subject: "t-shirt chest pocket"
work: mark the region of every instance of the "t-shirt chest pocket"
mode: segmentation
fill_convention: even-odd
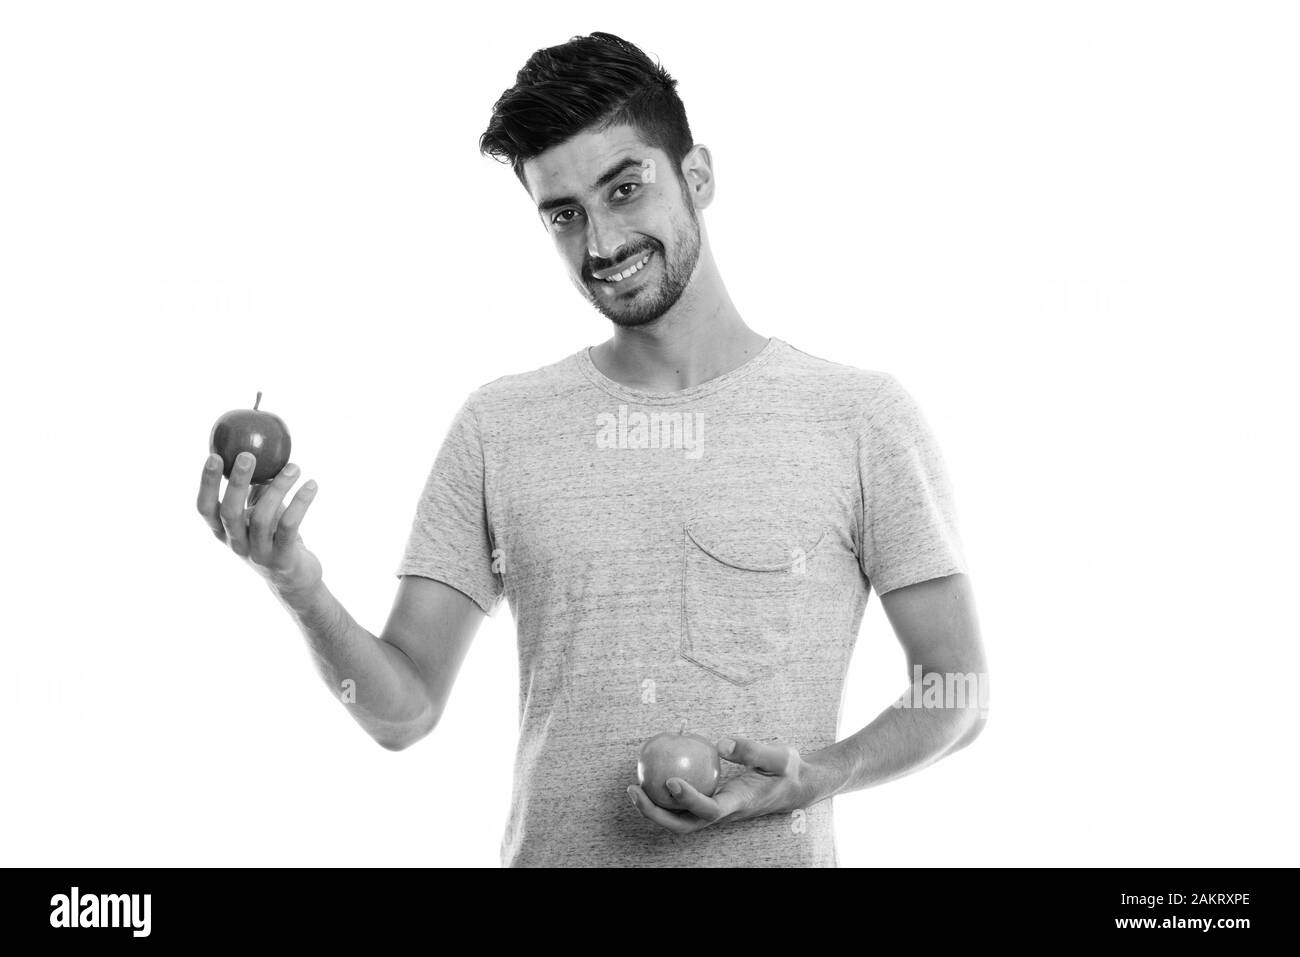
[[[809,598],[812,564],[827,533],[824,528],[805,527],[796,530],[769,522],[741,521],[730,523],[686,521],[682,530],[682,619],[680,655],[733,684],[748,685],[769,676],[791,660],[797,649],[797,640]]]

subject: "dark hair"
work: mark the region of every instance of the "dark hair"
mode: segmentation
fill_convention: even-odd
[[[491,119],[479,142],[480,152],[509,163],[525,188],[523,164],[550,148],[589,128],[599,132],[616,125],[632,125],[644,142],[663,151],[671,160],[679,182],[683,180],[679,164],[694,145],[683,105],[675,90],[677,81],[636,46],[610,33],[594,32],[587,36],[575,36],[563,44],[535,51],[517,73],[515,85],[503,93],[494,105]]]

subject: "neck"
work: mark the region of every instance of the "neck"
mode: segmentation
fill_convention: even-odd
[[[673,308],[647,327],[616,327],[612,338],[592,348],[591,360],[604,375],[628,387],[661,392],[680,391],[718,377],[744,364],[766,346],[768,339],[748,327],[730,299],[705,246],[692,281]]]

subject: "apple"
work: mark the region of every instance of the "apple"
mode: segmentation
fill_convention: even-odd
[[[637,766],[638,782],[648,797],[658,806],[672,810],[685,810],[684,806],[666,789],[666,780],[675,777],[688,782],[702,795],[711,796],[717,789],[721,773],[721,761],[715,746],[710,740],[700,735],[687,732],[684,720],[678,732],[663,732],[652,737],[643,744]]]
[[[253,408],[231,410],[220,417],[213,426],[210,436],[210,451],[221,455],[223,462],[223,475],[229,479],[239,453],[246,451],[254,455],[256,460],[250,484],[263,484],[274,478],[289,461],[291,448],[290,434],[284,421],[278,415],[258,409],[262,395],[259,390]]]

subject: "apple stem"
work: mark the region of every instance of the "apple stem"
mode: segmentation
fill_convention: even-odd
[[[262,393],[260,390],[257,394],[255,403],[253,409],[257,410],[260,403],[261,395],[262,397]]]

